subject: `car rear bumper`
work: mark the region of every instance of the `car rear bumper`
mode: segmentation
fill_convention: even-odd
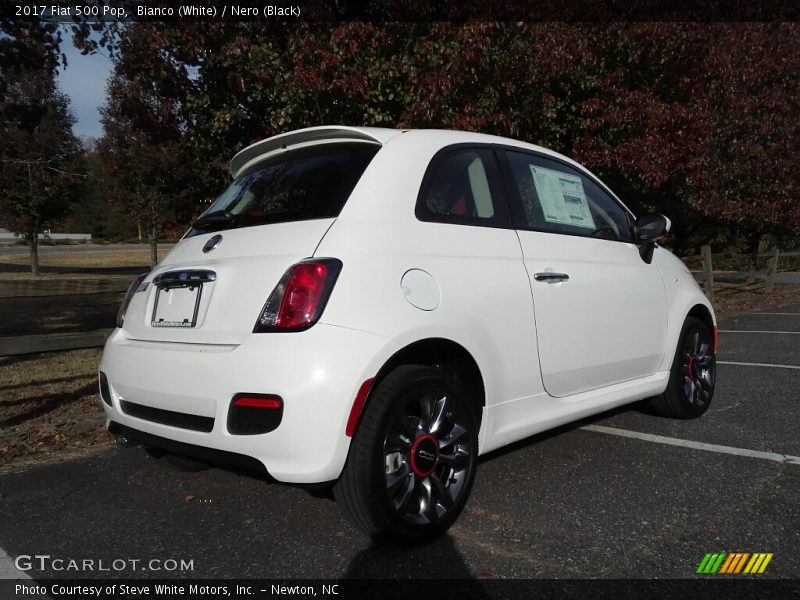
[[[305,332],[250,335],[242,345],[212,345],[148,342],[129,339],[123,330],[117,328],[107,342],[100,368],[107,378],[102,404],[109,425],[197,448],[203,448],[255,459],[277,480],[294,483],[316,483],[337,479],[344,465],[350,442],[344,431],[359,385],[375,375],[387,340],[371,334],[342,327],[318,324]],[[284,404],[276,429],[263,434],[237,435],[228,431],[228,416],[232,398],[239,393],[279,396]],[[214,461],[212,452],[207,459]]]
[[[199,464],[225,467],[237,471],[242,471],[264,476],[269,476],[262,462],[252,457],[207,447],[188,444],[146,433],[112,421],[107,425],[110,432],[121,437],[126,445],[135,445],[142,444],[150,449],[160,450],[167,454],[173,455],[190,460],[192,465]],[[161,456],[160,452],[153,456]]]

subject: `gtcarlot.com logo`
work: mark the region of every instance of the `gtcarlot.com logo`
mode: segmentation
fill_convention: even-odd
[[[194,560],[174,559],[170,558],[166,559],[140,559],[136,558],[96,559],[82,558],[82,559],[54,557],[50,555],[18,555],[14,561],[14,566],[21,571],[37,570],[42,571],[55,571],[84,572],[88,571],[111,572],[134,571],[194,571]]]
[[[697,568],[696,573],[701,574],[763,574],[773,557],[773,553],[759,553],[737,552],[730,553],[722,552],[716,553],[706,553],[704,557]]]

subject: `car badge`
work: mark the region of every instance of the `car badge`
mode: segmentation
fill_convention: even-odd
[[[217,234],[212,237],[207,241],[203,247],[202,252],[207,253],[213,250],[218,247],[222,240],[222,235]]]

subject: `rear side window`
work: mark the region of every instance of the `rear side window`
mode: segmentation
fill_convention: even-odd
[[[562,162],[527,153],[507,151],[506,154],[522,210],[517,226],[524,229],[577,235],[629,242],[633,240],[630,217],[626,210],[594,181],[576,169]]]
[[[433,160],[424,179],[416,207],[416,214],[419,220],[470,225],[481,225],[495,227],[506,227],[510,225],[504,198],[498,188],[498,173],[494,156],[491,150],[479,148],[464,148],[466,149],[449,150],[436,156]]]
[[[306,148],[292,149],[256,165],[234,180],[194,224],[189,236],[212,231],[265,224],[337,217],[358,181],[379,149],[379,145],[358,143],[317,144]]]

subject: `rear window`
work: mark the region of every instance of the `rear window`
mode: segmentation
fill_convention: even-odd
[[[288,151],[256,165],[235,180],[194,223],[189,236],[220,230],[274,223],[337,217],[361,176],[381,146],[373,144],[351,143],[317,145]]]
[[[504,199],[498,189],[498,174],[494,155],[490,149],[482,148],[457,147],[445,149],[434,157],[426,173],[417,202],[415,213],[418,219],[424,221],[465,225],[496,227],[509,227],[508,214],[503,204]]]

